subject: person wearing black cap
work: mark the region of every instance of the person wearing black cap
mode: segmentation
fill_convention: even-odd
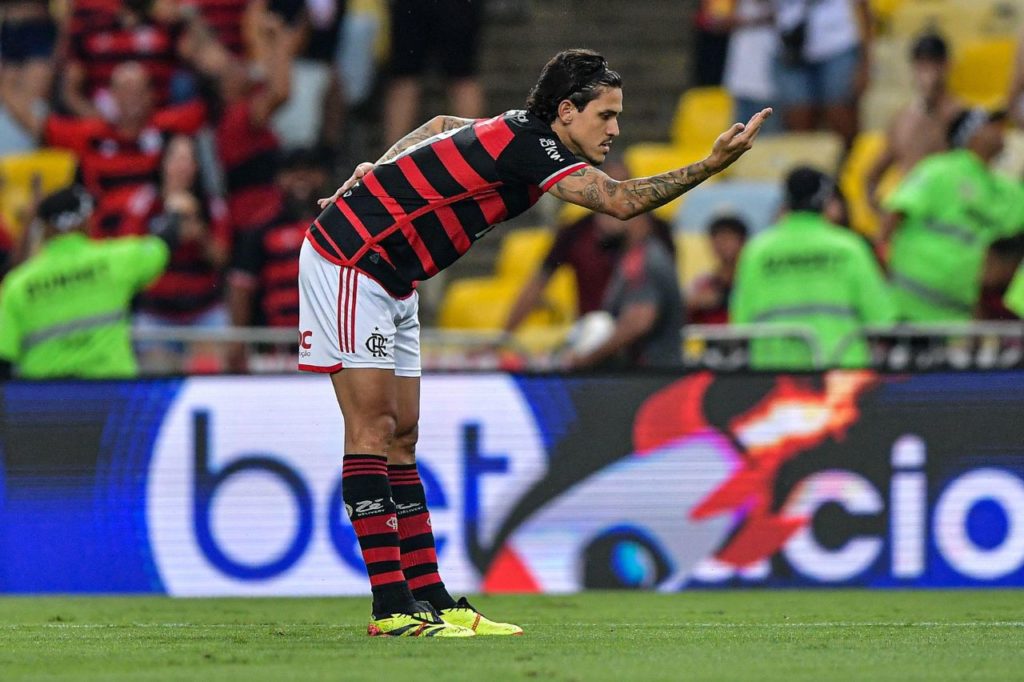
[[[791,172],[785,182],[786,214],[775,226],[752,239],[741,253],[730,309],[730,321],[737,324],[772,324],[807,327],[811,331],[826,366],[863,367],[869,362],[868,347],[862,342],[842,347],[842,341],[865,324],[887,324],[894,320],[895,312],[881,272],[868,246],[852,231],[830,224],[821,215],[836,191],[832,178],[810,167],[799,167]],[[813,369],[813,357],[807,342],[788,338],[754,340],[751,344],[751,367],[758,369]]]
[[[168,263],[171,234],[121,238],[91,242],[84,233],[94,206],[91,196],[81,187],[70,187],[45,197],[38,207],[38,216],[43,224],[43,243],[39,252],[9,273],[0,290],[0,358],[25,378],[77,377],[90,378],[128,378],[139,373],[131,343],[128,316],[131,299],[160,275]]]
[[[976,315],[982,268],[989,245],[996,240],[1019,233],[1024,229],[1024,188],[1017,182],[994,172],[990,165],[1003,149],[1005,112],[975,108],[964,111],[954,119],[948,130],[948,141],[953,150],[924,159],[885,201],[885,209],[890,212],[885,216],[878,250],[888,261],[889,277],[900,318],[912,322],[944,322],[968,320]]]
[[[948,150],[947,131],[952,121],[965,108],[963,102],[948,89],[949,69],[949,51],[945,40],[937,33],[925,33],[917,39],[910,52],[914,88],[913,99],[898,110],[889,122],[885,147],[865,176],[868,201],[877,214],[882,214],[881,198],[879,188],[888,170],[894,169],[899,176],[905,175],[924,157]]]

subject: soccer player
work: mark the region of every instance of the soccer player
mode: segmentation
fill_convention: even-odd
[[[561,52],[546,64],[528,98],[526,109],[476,121],[439,115],[395,143],[375,164],[362,163],[333,196],[319,201],[323,212],[310,228],[300,256],[300,369],[330,374],[344,420],[343,498],[365,560],[373,594],[373,614],[367,631],[372,635],[449,637],[522,633],[520,627],[483,618],[465,599],[454,600],[440,578],[425,496],[415,463],[420,387],[419,326],[415,285],[450,265],[496,224],[524,212],[546,192],[573,203],[623,219],[662,206],[731,164],[750,148],[770,109],[759,112],[745,125],[737,122],[717,139],[707,159],[653,177],[616,181],[598,169],[619,133],[618,118],[622,110],[622,80],[594,51],[576,49]]]

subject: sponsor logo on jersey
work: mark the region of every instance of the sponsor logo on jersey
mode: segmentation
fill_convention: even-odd
[[[542,148],[549,157],[554,161],[561,162],[564,160],[558,150],[556,141],[550,138],[540,138],[540,143]]]

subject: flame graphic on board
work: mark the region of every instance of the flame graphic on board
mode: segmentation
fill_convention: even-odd
[[[822,443],[829,438],[842,441],[848,429],[859,419],[858,398],[877,381],[871,372],[830,372],[825,378],[823,391],[812,390],[791,377],[781,377],[772,391],[751,410],[731,421],[730,430],[743,449],[741,465],[728,479],[713,490],[690,511],[690,519],[699,520],[726,513],[739,514],[741,521],[733,537],[717,554],[717,560],[741,568],[773,554],[797,531],[810,521],[807,517],[772,513],[774,484],[780,467],[801,453]]]

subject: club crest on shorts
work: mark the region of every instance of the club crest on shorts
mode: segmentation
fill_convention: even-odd
[[[365,346],[374,358],[383,358],[387,356],[387,338],[380,333],[376,327],[374,332],[366,339]]]

